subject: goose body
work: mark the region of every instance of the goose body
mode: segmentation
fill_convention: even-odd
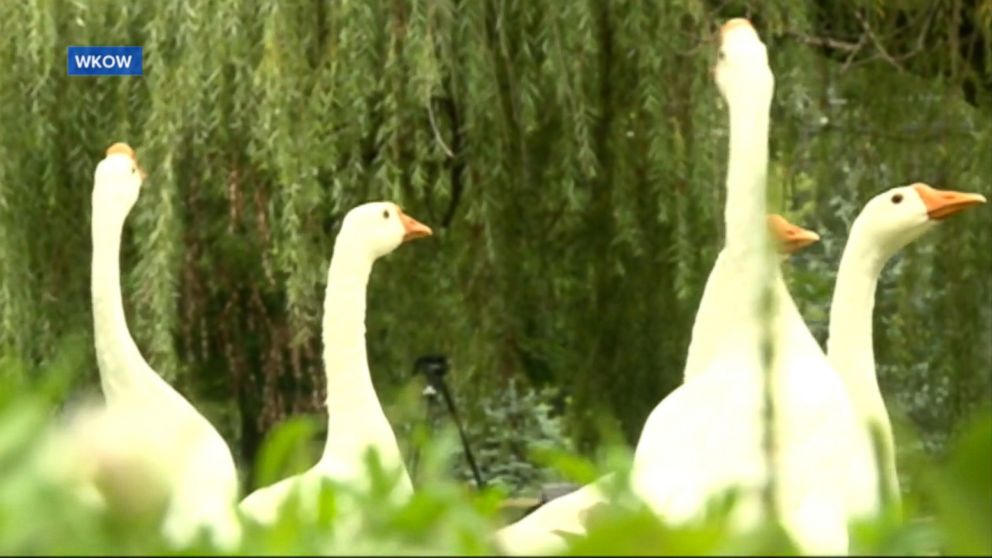
[[[844,380],[860,419],[866,428],[877,427],[880,438],[882,461],[887,493],[898,506],[900,496],[895,455],[895,443],[890,419],[877,381],[873,343],[872,322],[876,288],[882,269],[895,253],[933,227],[937,221],[968,207],[986,202],[982,195],[935,189],[925,184],[917,184],[893,188],[876,196],[868,202],[853,224],[839,265],[831,307],[827,351],[830,362]]]
[[[144,174],[138,166],[133,150],[125,144],[118,143],[110,147],[105,158],[97,166],[94,179],[92,227],[93,252],[91,282],[94,322],[95,347],[106,404],[112,415],[140,420],[148,436],[163,441],[160,445],[168,502],[163,528],[165,535],[176,544],[190,544],[201,528],[205,528],[216,544],[224,548],[233,548],[240,540],[240,526],[234,509],[238,494],[237,471],[228,445],[209,421],[153,370],[141,354],[131,335],[126,322],[120,288],[119,256],[120,240],[125,219],[138,197]]]
[[[726,334],[726,330],[722,330],[724,323],[723,312],[735,305],[740,279],[735,273],[734,265],[728,262],[728,256],[721,250],[707,279],[693,325],[684,371],[684,381],[688,381],[700,372],[718,351],[719,341]],[[772,214],[767,217],[770,232],[782,257],[789,255],[819,240],[819,236],[813,232],[794,225],[778,214]]]
[[[367,450],[375,450],[384,468],[400,471],[400,479],[393,496],[404,499],[413,494],[412,483],[406,469],[393,431],[381,407],[373,385],[366,355],[365,332],[366,287],[374,262],[406,241],[430,235],[431,229],[406,215],[395,203],[375,202],[361,205],[348,212],[338,235],[328,273],[322,329],[324,362],[327,384],[328,432],[324,451],[318,463],[305,472],[256,490],[241,502],[240,509],[256,521],[267,525],[276,520],[280,508],[295,491],[299,494],[305,510],[314,510],[317,491],[322,480],[329,479],[359,488],[367,486],[365,459]]]
[[[499,545],[511,555],[526,555],[560,553],[567,549],[566,537],[570,535],[581,536],[586,534],[585,518],[591,509],[609,502],[603,490],[605,484],[611,482],[612,475],[606,475],[576,491],[547,503],[516,522],[499,530],[496,537]],[[815,233],[794,225],[781,216],[773,214],[768,216],[769,229],[780,251],[786,254],[792,253],[820,239]],[[715,290],[711,290],[709,296],[704,295],[697,317],[696,324],[703,324],[704,331],[712,331],[714,326],[707,321],[719,319],[719,310],[723,304],[729,304],[725,297],[714,296]],[[720,268],[715,267],[710,277],[720,277]],[[711,345],[708,351],[711,355],[716,352],[716,347]],[[700,317],[704,312],[708,313],[706,318]]]
[[[588,513],[596,506],[609,503],[604,489],[607,484],[613,481],[613,474],[608,474],[570,493],[550,501],[514,523],[502,528],[496,532],[495,540],[500,548],[509,555],[540,555],[557,554],[567,550],[567,536],[582,536],[586,534],[585,524]]]
[[[717,83],[729,107],[731,133],[725,216],[727,239],[717,263],[737,279],[732,303],[722,307],[711,340],[715,345],[694,376],[667,396],[650,414],[636,447],[631,487],[666,521],[680,523],[700,518],[709,500],[732,486],[742,490],[731,524],[738,530],[752,528],[765,514],[761,492],[769,478],[775,478],[775,506],[781,523],[805,553],[844,553],[848,552],[847,520],[874,512],[877,506],[877,480],[870,441],[858,422],[844,386],[803,321],[766,246],[765,195],[769,111],[774,85],[764,46],[747,20],[735,19],[721,29],[721,58],[715,70]],[[772,342],[770,392],[774,413],[771,462],[765,457],[765,379],[762,339]],[[761,320],[762,285],[769,285],[770,304],[767,320]]]
[[[734,485],[743,491],[733,521],[738,530],[750,529],[762,517],[761,492],[771,470],[776,473],[777,507],[783,524],[805,553],[847,553],[847,519],[873,513],[877,505],[877,482],[870,439],[857,427],[856,417],[839,376],[816,353],[820,350],[789,297],[780,275],[775,274],[775,297],[782,308],[773,320],[773,335],[778,336],[774,386],[776,463],[768,465],[762,446],[764,439],[764,386],[757,346],[758,333],[753,330],[749,341],[725,344],[706,369],[666,397],[649,416],[636,449],[632,486],[661,517],[677,523],[698,519],[711,498]]]

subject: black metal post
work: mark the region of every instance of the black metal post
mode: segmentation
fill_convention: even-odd
[[[454,421],[469,465],[478,488],[482,488],[486,486],[472,452],[453,398],[444,378],[449,369],[447,358],[443,355],[426,355],[418,358],[414,366],[415,373],[420,372],[424,373],[428,382],[428,386],[441,394],[444,400],[449,413]]]

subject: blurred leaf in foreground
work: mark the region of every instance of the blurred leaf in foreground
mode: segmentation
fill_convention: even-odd
[[[986,408],[976,413],[954,442],[946,462],[938,469],[930,472],[931,488],[939,513],[939,523],[945,534],[946,552],[953,554],[980,555],[992,556],[992,408]]]

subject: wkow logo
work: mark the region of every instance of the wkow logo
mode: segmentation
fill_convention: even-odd
[[[119,75],[143,75],[143,48],[139,46],[100,46],[96,47],[78,46],[69,46],[67,52],[67,69],[68,75],[100,75],[104,76]]]

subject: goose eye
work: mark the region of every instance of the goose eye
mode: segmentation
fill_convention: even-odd
[[[723,49],[720,49],[717,54],[717,58],[721,61],[725,59],[725,53]]]
[[[903,198],[902,194],[894,194],[891,199],[892,203],[897,204],[902,203],[900,202],[904,199]]]
[[[137,170],[133,165],[131,171],[132,175],[136,174]]]
[[[390,213],[388,209],[386,210],[384,210],[382,214],[384,220],[385,219],[389,219],[390,215]]]

